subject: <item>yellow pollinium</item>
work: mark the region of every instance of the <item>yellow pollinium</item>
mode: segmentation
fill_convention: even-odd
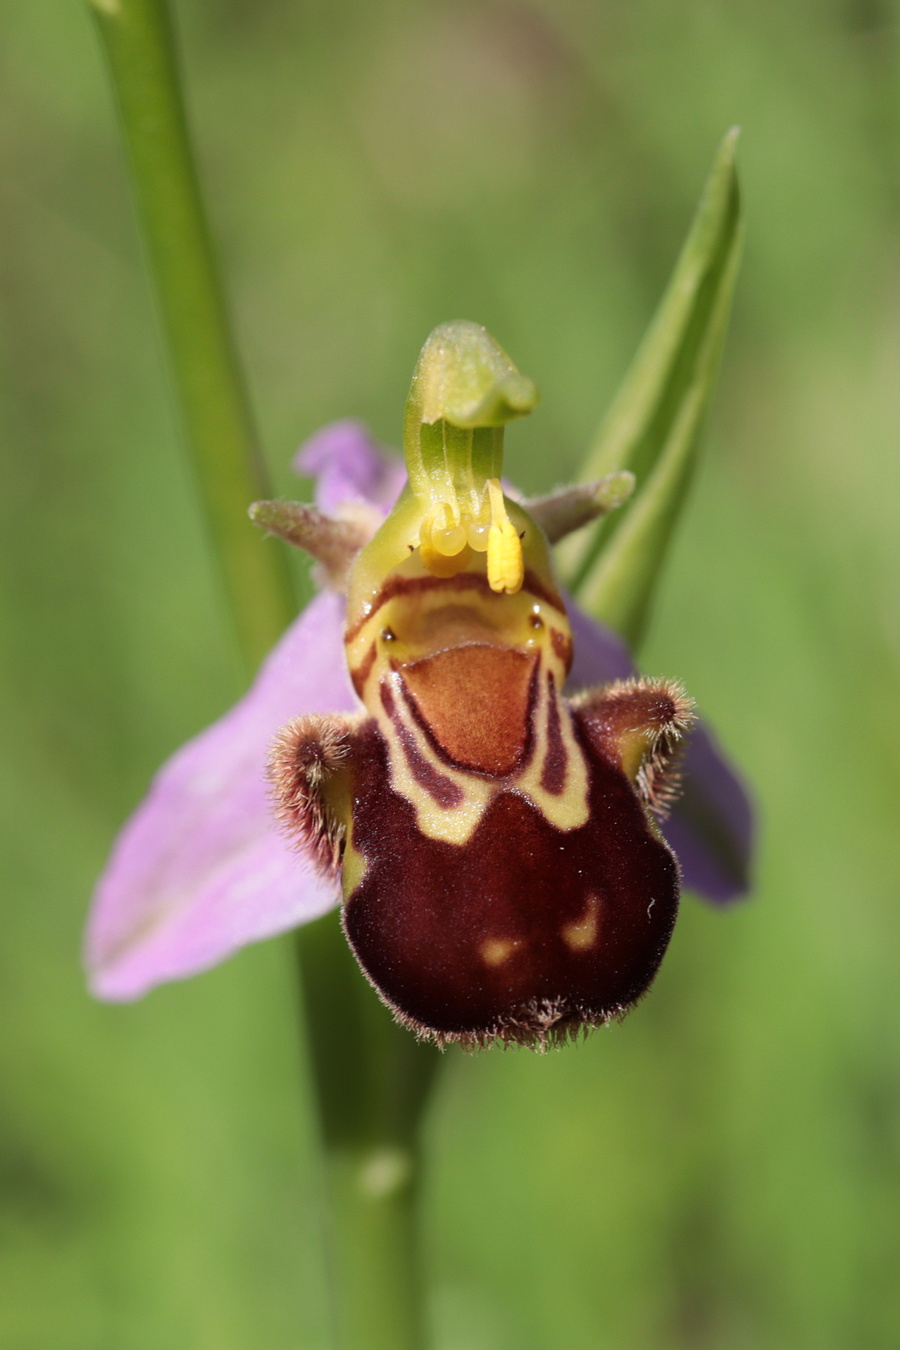
[[[472,493],[472,502],[467,505],[456,499],[452,502],[443,501],[422,521],[419,534],[419,545],[422,562],[431,573],[439,577],[450,577],[461,571],[469,564],[473,552],[486,553],[487,577],[493,591],[512,595],[520,591],[524,578],[524,564],[521,540],[507,512],[499,479],[487,479],[484,494]]]
[[[420,526],[419,543],[422,562],[431,573],[439,577],[452,577],[466,567],[471,559],[472,550],[468,541],[466,527],[461,513],[454,514],[453,508],[446,502],[442,502],[436,511],[424,518]]]
[[[499,481],[491,478],[487,483],[491,512],[491,525],[488,533],[487,552],[487,572],[489,585],[494,592],[514,594],[520,590],[524,577],[524,562],[521,540],[507,513]]]

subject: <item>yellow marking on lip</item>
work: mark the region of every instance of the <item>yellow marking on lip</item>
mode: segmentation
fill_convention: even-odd
[[[623,771],[631,782],[635,782],[640,769],[659,734],[659,727],[655,726],[642,727],[627,731],[618,737],[617,745],[619,749]]]
[[[480,944],[479,952],[485,964],[493,968],[498,967],[506,962],[514,952],[522,943],[518,940],[487,939]]]
[[[586,911],[579,920],[563,926],[561,930],[563,939],[572,951],[585,951],[596,945],[598,933],[599,901],[597,895],[588,895]]]
[[[517,789],[528,796],[549,824],[563,832],[583,827],[589,818],[589,776],[584,754],[575,736],[570,712],[565,700],[561,697],[555,684],[552,693],[550,683],[546,678],[539,678],[538,695],[532,715],[532,726],[534,738],[534,753],[516,780]],[[549,793],[540,784],[548,747],[548,701],[552,696],[558,700],[561,738],[566,757],[566,784],[564,793]],[[557,667],[562,682],[565,672]],[[551,658],[548,653],[544,659],[549,662]]]
[[[409,801],[415,810],[418,829],[427,837],[458,845],[466,844],[480,822],[487,807],[497,790],[497,784],[486,777],[452,767],[437,755],[408,709],[401,692],[399,676],[395,674],[387,678],[395,695],[396,723],[380,703],[375,710],[375,718],[388,746],[390,784],[394,790]],[[452,806],[441,806],[415,777],[402,744],[400,729],[401,724],[421,759],[428,762],[435,770],[462,791],[462,800]]]
[[[347,659],[357,691],[387,740],[392,787],[414,807],[419,830],[427,837],[462,845],[470,839],[496,792],[513,789],[527,797],[550,825],[565,832],[582,827],[588,818],[588,770],[565,700],[560,695],[567,669],[550,637],[552,629],[569,634],[562,602],[553,600],[537,574],[514,596],[493,594],[483,572],[466,572],[450,579],[439,579],[426,570],[417,551],[399,565],[351,624],[345,639]],[[437,752],[420,722],[426,720],[432,735],[438,732],[427,707],[413,716],[395,682],[420,661],[439,657],[433,668],[451,674],[455,663],[443,654],[457,647],[470,652],[473,672],[484,647],[508,648],[539,662],[538,694],[530,725],[522,730],[522,743],[535,747],[519,769],[506,760],[490,773],[462,756],[467,768],[447,763],[448,751]],[[548,703],[551,685],[559,702],[560,729],[567,767],[565,792],[552,794],[540,785],[548,749]],[[411,771],[402,740],[411,740],[418,755],[463,791],[463,801],[450,809],[435,802]],[[398,694],[397,713],[405,725],[403,737],[383,708],[380,691],[386,679]],[[461,715],[472,711],[463,697]],[[539,630],[531,623],[537,615],[543,626]]]

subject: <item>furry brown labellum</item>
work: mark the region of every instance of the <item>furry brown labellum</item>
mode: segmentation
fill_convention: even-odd
[[[354,717],[304,717],[285,729],[273,750],[271,774],[279,815],[324,873],[342,872],[344,930],[364,973],[401,1022],[433,1041],[481,1045],[497,1040],[543,1046],[623,1015],[652,982],[671,935],[678,907],[679,869],[654,820],[673,799],[678,745],[692,717],[681,688],[665,681],[635,680],[589,691],[570,701],[562,693],[572,656],[571,630],[552,573],[546,539],[535,520],[500,491],[497,429],[526,402],[522,381],[495,344],[487,358],[492,386],[472,407],[417,422],[419,463],[406,435],[410,486],[387,521],[358,557],[350,575],[346,648],[350,673],[365,711]],[[410,397],[415,412],[431,408],[427,344]],[[482,340],[437,329],[442,361],[453,342]],[[441,366],[438,381],[446,404],[448,375]]]

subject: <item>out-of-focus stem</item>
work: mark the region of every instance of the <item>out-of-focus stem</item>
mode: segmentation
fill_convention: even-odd
[[[251,670],[278,637],[294,613],[285,555],[264,545],[246,517],[249,504],[268,495],[244,387],[229,330],[189,140],[166,0],[91,0],[109,60],[155,292],[162,316],[187,439],[244,656]],[[327,1214],[335,1345],[342,1350],[422,1350],[425,1343],[415,1199],[419,1168],[418,1129],[439,1056],[396,1027],[361,979],[333,915],[297,935],[302,967],[303,1007],[325,1159]]]
[[[252,669],[279,636],[294,611],[286,559],[278,549],[261,547],[258,535],[247,520],[248,503],[269,494],[245,390],[231,337],[188,134],[169,13],[165,0],[91,0],[108,60],[130,166],[136,203],[185,429],[187,447],[195,468],[241,647]]]
[[[364,985],[333,913],[306,927],[299,935],[302,985],[310,1048],[318,1087],[328,1189],[331,1197],[328,1251],[335,1343],[341,1350],[422,1350],[427,1343],[417,1210],[422,1118],[441,1057],[395,1024],[372,992]]]

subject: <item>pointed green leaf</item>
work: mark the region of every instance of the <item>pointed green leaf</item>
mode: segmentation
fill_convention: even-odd
[[[739,259],[741,239],[740,205],[735,163],[737,128],[728,132],[719,149],[692,227],[655,317],[580,473],[583,480],[599,478],[615,470],[629,469],[637,476],[638,488],[626,507],[587,535],[568,542],[560,551],[561,564],[580,600],[588,610],[635,643],[643,631],[658,576],[695,465],[704,416],[709,403],[723,343]]]

